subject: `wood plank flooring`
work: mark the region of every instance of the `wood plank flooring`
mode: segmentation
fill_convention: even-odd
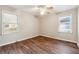
[[[11,44],[10,44],[0,47],[0,54],[79,54],[79,49],[75,43],[73,43],[62,41],[55,39],[50,38],[41,36],[37,36],[39,37],[36,37],[26,40],[18,42]]]

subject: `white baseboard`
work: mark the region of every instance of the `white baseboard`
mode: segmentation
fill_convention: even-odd
[[[11,41],[13,42],[9,42],[4,44],[0,44],[0,47],[3,46],[14,43],[17,41]]]
[[[10,44],[21,41],[29,39],[35,37],[39,36],[37,35],[35,36],[33,36],[28,38],[24,38],[14,41],[3,44],[0,44],[0,46],[4,46]]]
[[[78,43],[75,41],[64,39],[57,37],[53,37],[45,35],[41,35],[47,37],[54,38],[58,40],[66,41],[74,43]]]

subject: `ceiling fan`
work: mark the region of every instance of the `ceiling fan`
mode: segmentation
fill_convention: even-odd
[[[53,6],[51,5],[45,5],[47,6],[43,5],[39,5],[34,8],[38,11],[39,11],[40,15],[51,14],[53,10]]]

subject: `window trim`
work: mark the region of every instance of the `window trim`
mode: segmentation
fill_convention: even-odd
[[[3,17],[3,14],[8,14],[15,15],[17,17],[17,26],[16,31],[8,32],[9,33],[4,33],[4,25],[3,27],[4,23],[2,20],[2,30],[3,30],[2,33],[3,35],[8,34],[14,33],[19,31],[18,30],[19,26],[18,25],[19,25],[18,20],[18,16],[17,15],[12,13],[2,12],[2,18],[3,20],[4,15]]]
[[[65,15],[63,16],[59,16],[58,21],[58,32],[63,33],[72,33],[72,15]],[[70,24],[71,28],[70,31],[61,31],[59,30],[60,28],[60,24],[61,26],[60,22],[61,18],[67,18],[65,17],[70,17]]]

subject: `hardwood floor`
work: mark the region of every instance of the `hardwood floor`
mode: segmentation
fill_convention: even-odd
[[[40,36],[26,40],[22,41],[7,45],[0,47],[0,54],[79,54],[79,49],[75,43],[73,43],[62,41],[55,39],[50,38],[41,36]]]

